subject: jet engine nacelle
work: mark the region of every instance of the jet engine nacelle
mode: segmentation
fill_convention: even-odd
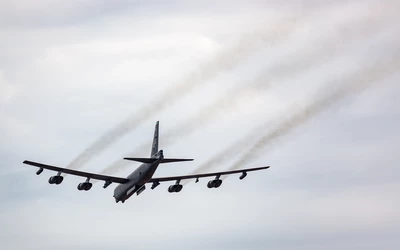
[[[81,191],[89,191],[92,187],[93,184],[89,182],[82,182],[84,183],[79,183],[77,187],[78,190]]]
[[[219,188],[222,184],[222,180],[218,179],[214,179],[216,180],[212,180],[207,183],[207,187],[210,188]]]
[[[243,180],[247,175],[246,171],[245,173],[244,171],[241,176],[238,178],[241,180]]]
[[[154,181],[151,187],[151,188],[153,191],[156,187],[160,185],[160,183],[156,181],[155,183]]]
[[[55,184],[58,185],[62,183],[63,179],[64,179],[63,176],[59,176],[60,175],[56,176],[51,176],[48,181],[50,185],[51,184]]]
[[[173,193],[175,192],[176,193],[180,192],[183,188],[183,186],[179,184],[177,184],[169,186],[168,191],[168,192]]]

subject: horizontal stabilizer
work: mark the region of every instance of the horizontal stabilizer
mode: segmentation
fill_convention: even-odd
[[[167,158],[165,159],[164,159],[160,162],[162,163],[166,163],[179,162],[192,161],[195,159],[177,159]]]
[[[137,162],[146,163],[152,163],[158,160],[157,158],[124,158],[124,160],[137,161]],[[160,164],[161,163],[167,163],[178,162],[189,161],[193,161],[193,159],[169,159],[168,158],[161,160]]]
[[[124,158],[124,160],[128,160],[133,161],[144,163],[152,163],[158,160],[155,158]]]

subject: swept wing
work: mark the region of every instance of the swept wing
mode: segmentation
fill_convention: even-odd
[[[22,163],[27,164],[33,166],[38,167],[42,169],[46,169],[62,173],[75,175],[78,176],[105,181],[108,182],[118,183],[123,184],[121,183],[125,183],[129,180],[127,178],[123,178],[117,177],[98,174],[87,172],[80,171],[54,166],[44,164],[30,161],[25,161]]]
[[[249,172],[263,170],[267,169],[271,166],[265,166],[263,167],[253,168],[237,170],[229,171],[218,172],[201,174],[186,175],[180,176],[163,177],[157,178],[153,178],[148,181],[149,182],[157,183],[161,182],[174,181],[178,181],[188,179],[196,179],[208,177],[214,177],[212,176],[219,177],[225,175],[237,174],[239,173],[246,174],[247,176],[247,172]]]

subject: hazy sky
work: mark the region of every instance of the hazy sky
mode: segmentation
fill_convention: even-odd
[[[398,249],[400,245],[400,179],[399,162],[400,132],[400,41],[398,1],[285,1],[154,1],[24,0],[10,1],[0,1],[0,160],[0,247],[7,249],[116,249],[120,248],[155,249],[328,249]],[[21,163],[28,160],[94,172],[105,172],[124,177],[137,167],[138,163],[122,161],[123,157],[148,157],[154,125],[160,119],[160,146],[167,157],[195,158],[194,162],[161,165],[156,173],[158,177],[196,172],[227,170],[239,162],[242,168],[270,165],[270,170],[250,174],[241,182],[237,176],[227,177],[220,189],[207,189],[207,180],[187,183],[180,194],[168,194],[168,183],[133,197],[124,204],[116,204],[112,196],[115,183],[104,190],[101,183],[96,183],[90,192],[79,192],[76,187],[82,178],[67,176],[61,186],[50,186],[47,181],[53,173],[46,171],[40,176],[34,175],[37,169]],[[215,156],[224,156],[222,161],[215,160]]]

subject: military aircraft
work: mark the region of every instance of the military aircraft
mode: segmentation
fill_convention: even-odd
[[[83,177],[86,177],[86,181],[78,184],[77,189],[81,191],[89,191],[92,187],[91,179],[93,179],[105,181],[103,188],[107,188],[111,183],[120,183],[114,190],[114,196],[116,203],[120,202],[124,203],[128,199],[135,193],[138,195],[142,193],[146,188],[146,183],[152,183],[151,189],[155,189],[162,182],[175,181],[175,184],[168,187],[168,192],[173,193],[177,193],[181,191],[183,187],[180,183],[181,180],[188,179],[196,179],[196,183],[199,182],[199,178],[211,177],[215,177],[215,180],[210,180],[207,184],[207,188],[219,188],[222,183],[221,176],[225,175],[241,173],[240,180],[244,179],[247,175],[247,172],[268,169],[269,166],[254,168],[230,171],[201,174],[155,178],[153,176],[159,165],[158,164],[176,162],[193,161],[193,159],[182,159],[164,158],[163,150],[158,150],[159,126],[159,122],[157,122],[155,128],[150,158],[123,158],[126,160],[134,161],[143,163],[127,177],[123,178],[92,173],[80,171],[48,165],[30,161],[25,161],[22,163],[34,166],[40,168],[35,174],[40,175],[44,169],[50,170],[58,172],[58,174],[49,178],[48,183],[57,185],[61,184],[64,178],[61,174],[70,174]]]

